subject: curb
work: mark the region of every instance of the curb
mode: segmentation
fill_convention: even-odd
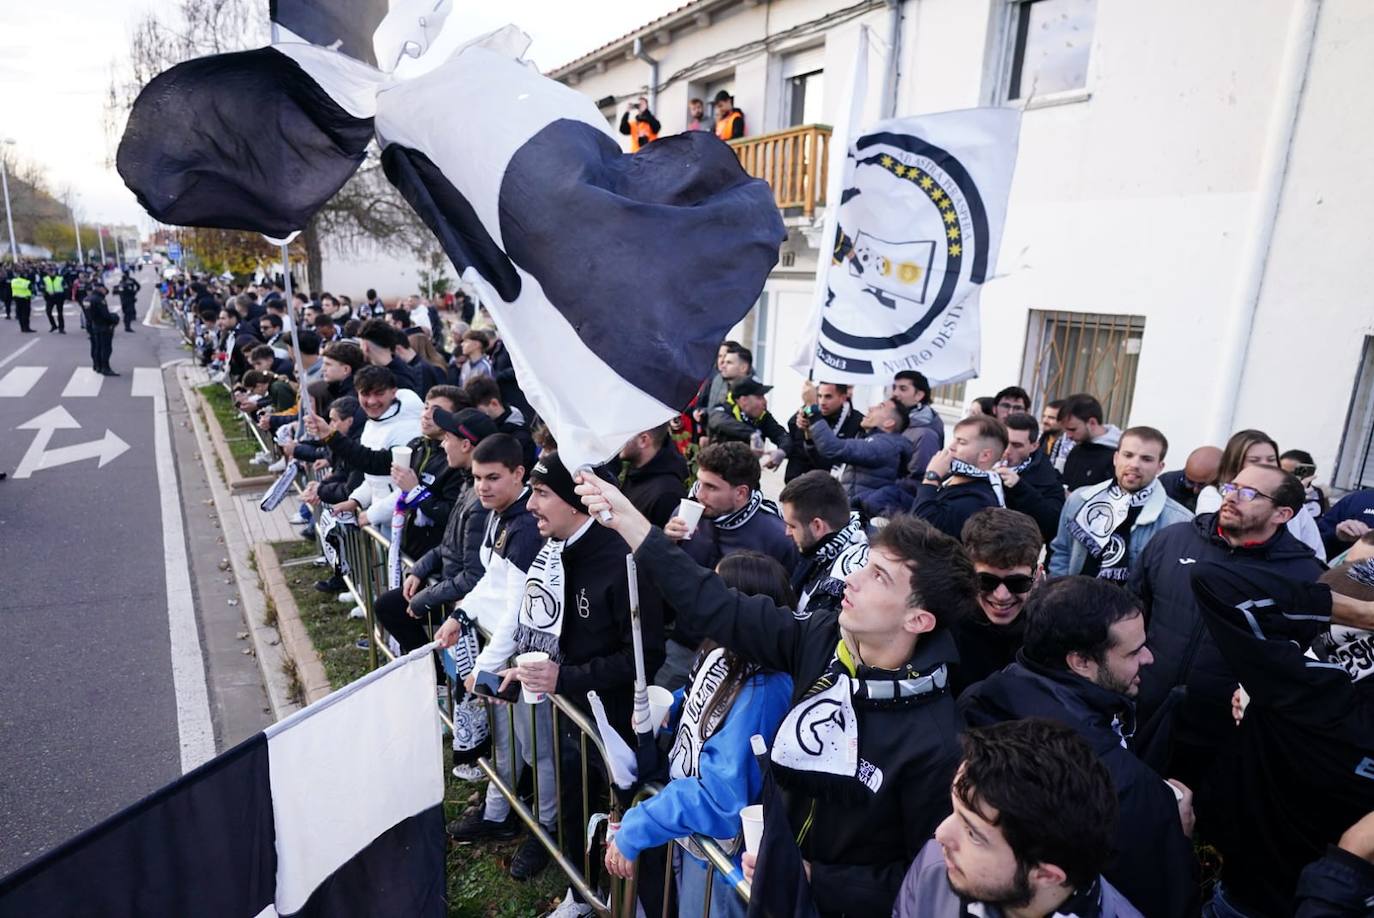
[[[244,622],[247,627],[263,681],[274,721],[279,721],[302,706],[292,698],[286,667],[288,661],[297,662],[287,654],[278,629],[267,623],[267,600],[249,563],[259,563],[256,552],[247,544],[244,525],[223,478],[212,463],[212,444],[215,428],[201,412],[210,412],[189,380],[188,368],[182,367],[176,373],[178,384],[188,405],[200,409],[188,412],[225,540],[225,547],[241,599]],[[224,466],[226,475],[232,467],[232,463]]]
[[[277,628],[287,655],[294,661],[297,677],[306,704],[312,703],[331,693],[333,689],[327,676],[322,661],[307,632],[292,594],[274,552],[268,543],[257,543],[253,549],[263,585],[276,610]]]
[[[207,424],[208,433],[214,452],[219,459],[223,470],[222,477],[231,493],[255,490],[263,490],[270,487],[277,479],[277,474],[245,477],[238,470],[237,464],[218,424]],[[195,403],[204,411],[207,418],[214,414],[199,391],[192,390],[187,396],[188,402],[193,398]]]

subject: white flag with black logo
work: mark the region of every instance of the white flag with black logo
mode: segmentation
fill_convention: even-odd
[[[0,881],[0,916],[135,918],[182,916],[217,918],[380,916],[443,918],[446,912],[443,754],[430,644],[362,678],[261,732]]]
[[[1020,112],[1000,108],[970,110],[883,121],[858,133],[848,149],[833,233],[819,284],[819,331],[813,361],[815,378],[852,384],[887,383],[899,370],[921,370],[933,384],[961,381],[978,374],[980,337],[975,291],[993,275],[1017,149]]]

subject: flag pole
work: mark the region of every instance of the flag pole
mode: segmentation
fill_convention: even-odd
[[[291,337],[293,357],[298,379],[298,393],[299,403],[297,416],[303,433],[305,420],[308,414],[313,413],[313,407],[309,398],[304,380],[304,367],[298,337],[300,332],[302,319],[295,315],[292,279],[289,264],[289,240],[279,242],[284,277],[287,315],[292,319]]]
[[[637,569],[633,553],[626,554],[633,648],[635,667],[633,729],[638,734],[648,734],[654,731],[655,725],[650,722],[650,709],[648,700],[639,593],[637,578]]]

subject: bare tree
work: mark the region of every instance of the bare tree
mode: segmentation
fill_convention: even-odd
[[[128,59],[113,68],[105,106],[108,160],[112,161],[134,100],[151,79],[175,64],[197,57],[259,47],[268,42],[270,27],[262,0],[179,0],[171,14],[148,13],[132,30]],[[306,258],[307,284],[314,293],[323,290],[322,263],[326,240],[330,250],[349,255],[376,248],[392,254],[419,252],[426,244],[427,230],[383,175],[375,148],[370,148],[360,169],[302,230],[300,242]],[[254,246],[245,240],[240,249],[251,250]]]

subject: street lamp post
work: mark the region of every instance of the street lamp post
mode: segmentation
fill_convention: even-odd
[[[75,210],[74,204],[69,201],[69,208],[71,212],[76,240],[78,259],[78,263],[84,265],[85,261],[83,249],[80,234],[80,230]],[[72,195],[73,201],[76,195]]]
[[[9,238],[11,258],[17,265],[17,248],[12,219],[11,206],[8,188],[7,173],[4,156],[0,154],[0,184],[3,188],[3,195],[5,204],[6,216]],[[15,145],[15,141],[10,138],[3,138],[3,144],[9,146]]]
[[[106,254],[103,242],[104,228],[98,224],[96,225],[102,270],[106,262]]]

